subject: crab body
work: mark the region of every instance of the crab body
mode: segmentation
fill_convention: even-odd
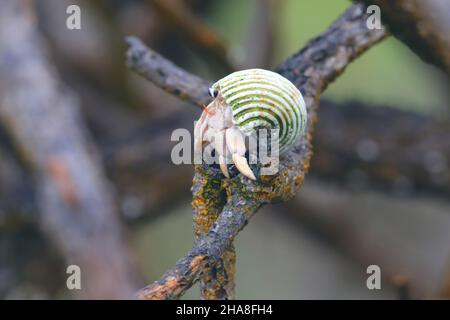
[[[278,129],[279,135],[279,153],[282,154],[288,151],[300,137],[306,126],[307,115],[304,100],[299,90],[287,79],[276,73],[261,69],[251,69],[235,72],[216,82],[210,89],[210,93],[214,99],[205,109],[196,125],[195,130],[196,143],[199,148],[204,143],[213,144],[214,148],[219,155],[219,163],[224,176],[229,177],[226,162],[229,153],[237,168],[241,173],[251,179],[256,179],[248,164],[245,155],[246,150],[245,137],[250,136],[257,128]]]

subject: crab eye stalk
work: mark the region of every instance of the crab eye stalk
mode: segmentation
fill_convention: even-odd
[[[216,98],[218,95],[218,90],[213,88],[209,88],[209,93],[211,97]]]

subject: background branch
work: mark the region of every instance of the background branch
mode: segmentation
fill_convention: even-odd
[[[0,119],[15,142],[15,148],[20,155],[32,168],[37,188],[37,202],[41,213],[40,222],[49,237],[55,241],[67,260],[67,264],[77,264],[83,271],[82,297],[97,298],[114,298],[127,297],[133,289],[133,276],[125,250],[109,186],[105,179],[95,150],[80,119],[77,100],[68,90],[60,85],[56,72],[46,59],[44,45],[35,25],[33,9],[27,1],[3,0],[0,15],[0,115]]]
[[[172,94],[199,107],[210,102],[210,98],[208,90],[213,81],[205,80],[178,67],[173,63],[144,45],[141,40],[135,37],[127,37],[126,42],[129,48],[127,52],[127,66],[134,71],[155,84],[167,92]]]
[[[389,29],[391,33],[403,42],[414,52],[425,61],[434,65],[445,72],[450,76],[450,37],[448,33],[450,29],[450,9],[449,2],[445,0],[429,0],[425,1],[417,0],[398,0],[394,1],[384,0],[362,0],[367,5],[378,5],[381,10],[381,20]]]
[[[228,50],[220,36],[208,26],[191,11],[184,1],[176,0],[150,0],[149,2],[158,13],[165,21],[170,23],[170,25],[176,32],[181,34],[198,47],[205,50],[209,53],[210,58],[215,59],[222,65],[226,72],[230,72],[235,69],[232,62],[230,60],[230,56]]]

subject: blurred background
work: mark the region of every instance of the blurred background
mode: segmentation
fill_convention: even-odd
[[[86,297],[117,297],[121,287],[137,288],[156,280],[191,248],[194,241],[190,197],[193,166],[172,164],[170,135],[175,128],[191,129],[201,110],[178,100],[126,68],[124,36],[137,35],[150,47],[185,69],[208,79],[218,79],[234,70],[253,67],[273,69],[328,27],[351,3],[346,0],[247,0],[168,0],[101,0],[93,1],[39,0],[19,1],[21,5],[7,5],[0,17],[0,58],[3,64],[0,70],[0,124],[0,299],[43,299]],[[267,206],[257,214],[236,240],[237,260],[236,295],[238,299],[377,299],[450,298],[450,183],[449,82],[445,74],[422,61],[394,37],[390,37],[353,62],[323,96],[314,141],[314,158],[304,186],[296,198],[284,204]],[[66,287],[66,266],[77,263],[98,286],[87,293],[70,291]],[[373,264],[380,265],[382,274],[382,290],[368,290],[366,268]],[[81,9],[82,30],[68,30],[66,7],[76,3]],[[66,159],[76,187],[68,187],[65,167],[46,158],[52,151]],[[86,215],[81,226],[87,233],[73,231],[72,211]],[[199,298],[198,288],[194,287],[182,298]],[[96,205],[105,208],[103,200],[96,202],[106,192],[107,209],[103,216]],[[42,139],[58,140],[58,148],[50,148]],[[93,250],[84,256],[84,245]],[[65,219],[54,216],[68,211]],[[86,145],[75,141],[79,134]],[[62,124],[57,120],[66,116],[68,120]],[[99,217],[90,218],[89,209]],[[69,111],[64,114],[62,105],[67,105]],[[102,239],[102,230],[111,235]],[[53,178],[47,186],[46,174]],[[93,286],[87,279],[82,286]],[[62,200],[58,200],[58,191],[62,190]]]

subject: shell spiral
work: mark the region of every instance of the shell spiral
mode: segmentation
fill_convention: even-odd
[[[246,135],[250,135],[255,129],[260,128],[279,129],[279,150],[280,154],[284,153],[295,143],[305,130],[307,119],[307,115],[305,103],[301,93],[292,82],[277,73],[261,69],[249,69],[232,73],[218,81],[212,87],[218,90],[232,110],[233,123]]]

